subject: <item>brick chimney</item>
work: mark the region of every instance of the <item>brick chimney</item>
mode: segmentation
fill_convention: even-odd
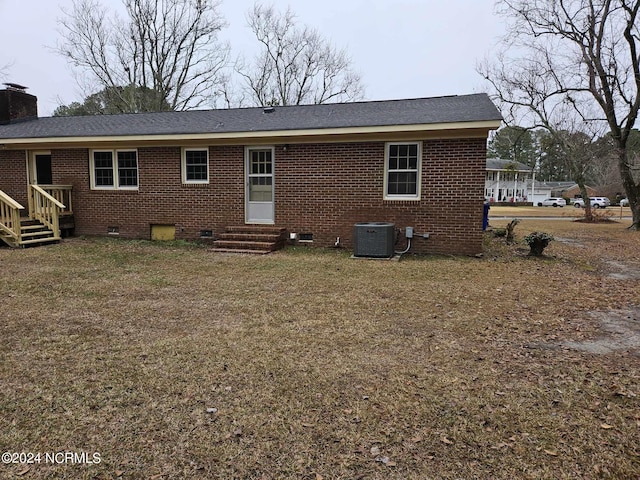
[[[37,105],[37,97],[26,93],[26,87],[20,85],[9,83],[5,83],[7,88],[0,91],[0,124],[5,124],[14,123],[20,121],[32,120],[38,118]]]

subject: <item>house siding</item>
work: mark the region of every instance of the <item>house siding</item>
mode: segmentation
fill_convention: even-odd
[[[313,234],[313,246],[331,247],[339,236],[343,247],[353,248],[353,224],[359,222],[394,222],[398,228],[413,227],[417,233],[430,233],[430,239],[415,237],[411,251],[416,253],[473,255],[482,252],[482,226],[486,138],[425,140],[423,144],[421,199],[416,201],[388,201],[383,200],[385,142],[295,144],[275,147],[274,165],[275,179],[275,224],[292,232]],[[197,239],[201,230],[213,230],[214,235],[223,231],[225,226],[244,224],[244,146],[211,146],[209,150],[209,183],[202,185],[181,183],[181,147],[159,147],[137,148],[139,190],[90,190],[89,149],[55,149],[51,151],[53,183],[73,185],[76,234],[106,235],[109,227],[118,227],[120,236],[130,238],[150,238],[150,224],[171,224],[176,226],[176,239]],[[11,180],[2,182],[2,189],[26,206],[26,164],[24,151],[0,151],[0,175]],[[403,237],[397,248],[404,248],[405,241]]]

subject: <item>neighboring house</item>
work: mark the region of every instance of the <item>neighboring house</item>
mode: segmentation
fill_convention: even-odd
[[[529,202],[535,205],[547,198],[554,197],[574,198],[580,195],[580,190],[575,182],[537,181],[529,166],[510,160],[490,158],[486,160],[485,199],[491,202]],[[595,188],[587,186],[587,190],[590,196],[597,195]]]
[[[357,103],[73,117],[37,118],[37,99],[18,87],[0,91],[0,191],[0,211],[17,211],[17,203],[40,211],[43,224],[50,210],[72,210],[75,233],[86,235],[116,234],[128,238],[174,238],[179,239],[220,238],[228,227],[262,225],[277,227],[314,245],[352,248],[355,222],[392,222],[403,234],[408,226],[416,232],[411,251],[421,253],[476,254],[482,252],[483,186],[488,131],[499,128],[501,116],[486,94]],[[9,221],[4,213],[5,238]]]
[[[552,192],[554,196],[562,197],[571,199],[574,198],[580,198],[582,197],[579,186],[574,182],[559,182],[558,181],[558,185],[554,188]],[[585,186],[587,193],[590,197],[594,196],[598,196],[598,191],[594,188],[590,186]],[[565,185],[561,184],[565,183]]]
[[[531,168],[524,164],[510,160],[491,158],[486,160],[485,188],[484,198],[491,202],[527,202],[528,200],[531,172]]]
[[[547,198],[552,197],[561,197],[567,199],[575,198],[576,196],[580,197],[580,191],[578,186],[575,182],[555,181],[550,181],[538,182],[536,181],[533,186],[535,191],[533,203],[535,205]],[[598,194],[593,187],[586,186],[589,196],[594,196]]]
[[[532,185],[534,193],[532,197],[533,206],[546,199],[552,197],[566,197],[563,193],[564,189],[568,188],[575,185],[575,182],[539,181],[534,181]]]

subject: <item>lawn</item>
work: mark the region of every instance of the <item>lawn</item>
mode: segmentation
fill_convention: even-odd
[[[537,217],[555,217],[578,218],[584,216],[585,210],[581,208],[576,208],[572,205],[568,205],[564,207],[555,207],[521,206],[513,206],[491,205],[489,212],[490,217],[499,218],[504,216]],[[605,209],[593,209],[594,214],[603,217],[614,219],[618,219],[627,217],[631,218],[631,211],[629,207],[611,206]]]
[[[1,248],[0,451],[42,453],[40,463],[0,465],[0,478],[137,479],[239,479],[620,478],[640,477],[640,345],[626,342],[603,320],[620,317],[629,329],[640,322],[640,234],[628,232],[623,224],[586,225],[572,222],[525,219],[515,228],[519,244],[507,245],[487,234],[484,258],[406,257],[400,262],[349,259],[350,252],[292,249],[265,256],[220,255],[198,246],[85,238],[69,239],[58,245],[20,250]],[[542,258],[529,258],[522,237],[533,230],[544,230],[556,236]],[[85,452],[87,462],[44,462],[46,452]],[[610,349],[602,353],[585,347],[608,337]]]

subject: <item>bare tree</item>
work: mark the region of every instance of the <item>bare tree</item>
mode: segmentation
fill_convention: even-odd
[[[1,65],[0,66],[0,80],[6,79],[8,75],[10,68],[12,65],[12,63],[7,63],[9,64]]]
[[[284,14],[276,12],[273,6],[267,7],[257,3],[248,15],[248,25],[260,44],[261,50],[251,65],[241,61],[235,68],[243,81],[242,100],[257,105],[286,105],[315,104],[357,100],[362,98],[363,88],[359,75],[352,69],[352,62],[345,50],[339,50],[321,36],[317,30],[305,26],[301,28],[296,24],[296,17],[289,8]]]
[[[73,102],[68,105],[61,105],[57,107],[53,113],[53,116],[72,116],[132,113],[131,106],[131,99],[134,99],[137,108],[134,112],[159,111],[166,111],[172,109],[159,95],[156,91],[143,87],[128,86],[126,87],[109,87],[102,90],[85,98],[83,102]],[[123,98],[127,99],[127,103],[120,101]],[[130,89],[134,91],[122,91],[122,90]]]
[[[96,0],[74,0],[73,7],[59,22],[62,40],[58,47],[59,52],[88,77],[93,92],[104,89],[120,93],[120,101],[132,112],[144,110],[182,110],[198,107],[211,102],[227,60],[228,46],[217,43],[217,35],[225,24],[218,12],[219,0],[123,0],[126,18],[112,12]],[[134,94],[140,87],[157,93],[143,97]],[[152,104],[139,105],[141,99]]]
[[[640,230],[640,171],[635,170],[628,152],[629,135],[637,119],[640,106],[640,0],[501,0],[499,12],[510,21],[510,28],[504,42],[504,48],[495,61],[486,63],[478,69],[493,86],[497,100],[502,104],[505,115],[511,120],[518,119],[518,124],[543,127],[556,135],[558,142],[565,142],[561,132],[583,133],[593,140],[608,130],[614,143],[618,167],[633,213],[633,229]],[[567,154],[581,150],[565,144]],[[586,197],[586,189],[581,193]]]

